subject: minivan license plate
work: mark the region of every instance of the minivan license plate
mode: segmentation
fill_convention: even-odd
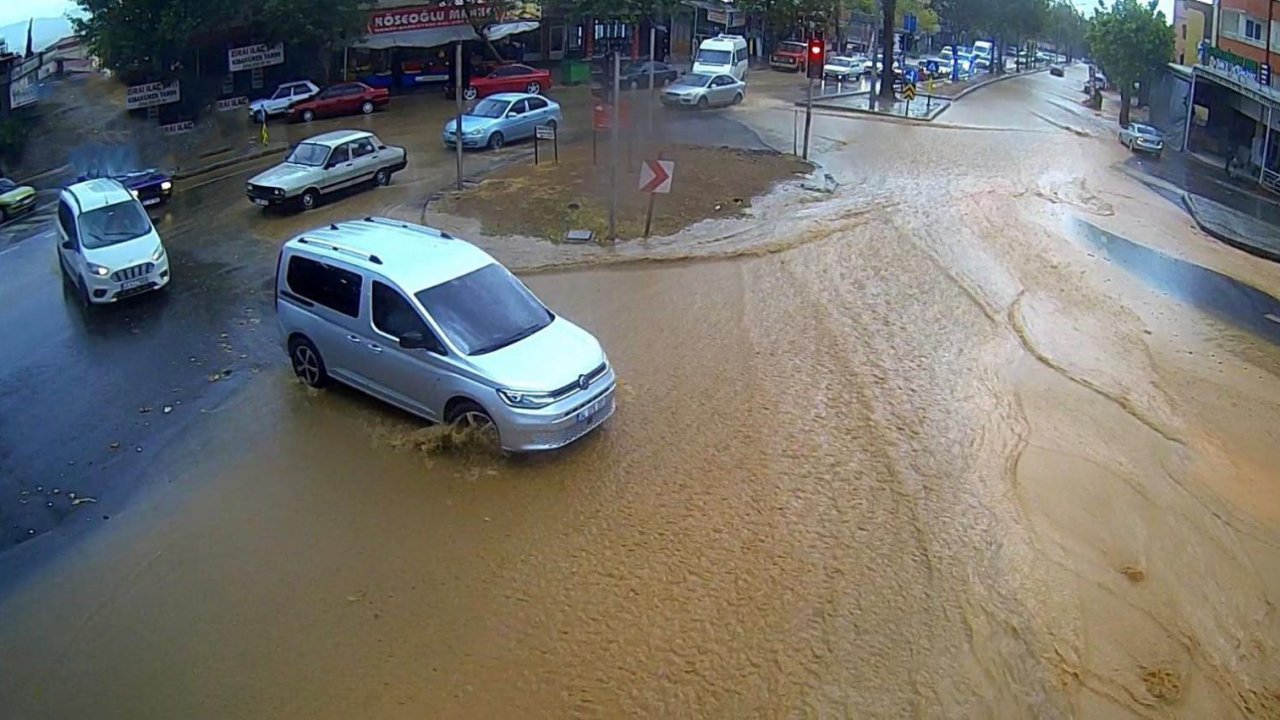
[[[608,398],[602,398],[583,409],[578,412],[575,418],[577,422],[584,422],[588,420],[603,408]]]
[[[121,283],[121,291],[128,290],[140,287],[146,283],[146,278],[132,280]]]

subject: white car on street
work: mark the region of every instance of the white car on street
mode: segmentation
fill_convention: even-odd
[[[830,78],[844,82],[858,80],[867,70],[867,62],[864,58],[853,56],[833,56],[826,61],[823,68],[823,74],[825,78]]]
[[[121,183],[112,179],[100,178],[74,184],[62,191],[58,202],[56,228],[58,236],[59,265],[64,278],[76,287],[85,306],[111,303],[135,295],[162,288],[170,282],[170,266],[166,251],[156,230],[140,202]]]
[[[256,122],[261,122],[266,118],[279,116],[287,114],[292,105],[312,98],[321,91],[313,82],[303,80],[280,84],[270,97],[252,101],[249,105],[249,117]]]
[[[1131,123],[1122,127],[1119,133],[1119,141],[1132,151],[1149,153],[1158,157],[1162,154],[1163,146],[1163,137],[1159,130],[1151,126],[1140,123]]]

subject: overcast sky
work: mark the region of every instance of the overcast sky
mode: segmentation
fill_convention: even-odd
[[[0,26],[18,22],[33,17],[50,17],[62,15],[77,7],[72,0],[0,0]],[[1078,7],[1088,15],[1096,6],[1096,0],[1073,0]],[[1172,19],[1172,10],[1173,0],[1160,0],[1159,6],[1164,12],[1167,18]],[[413,0],[405,0],[405,4],[411,4]],[[991,0],[996,3],[1001,0]]]

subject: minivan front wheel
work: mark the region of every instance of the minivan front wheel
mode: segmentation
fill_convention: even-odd
[[[325,366],[319,352],[311,341],[304,338],[296,338],[291,341],[289,346],[292,367],[299,380],[309,387],[316,388],[321,388],[327,385],[329,380]]]
[[[478,404],[469,401],[460,402],[453,408],[447,421],[455,430],[469,434],[473,433],[487,444],[491,444],[496,447],[499,445],[499,436],[497,428],[489,414]]]

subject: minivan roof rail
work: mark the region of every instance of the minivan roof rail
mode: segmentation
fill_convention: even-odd
[[[370,223],[400,228],[444,239],[455,239],[448,233],[430,227],[408,223],[383,217],[371,216],[366,216],[364,220]]]
[[[296,241],[301,244],[309,245],[328,249],[335,252],[355,257],[377,265],[383,265],[382,261],[378,256],[360,251],[352,248],[328,241],[318,240],[313,238],[301,237]]]

